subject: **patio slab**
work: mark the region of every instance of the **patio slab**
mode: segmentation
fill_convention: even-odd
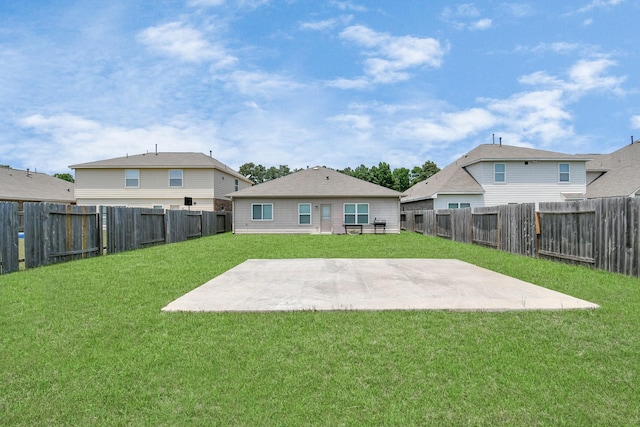
[[[546,310],[595,309],[598,305],[454,259],[284,259],[278,260],[250,259],[168,304],[162,311],[197,311],[246,312],[316,310],[448,310],[471,311]]]

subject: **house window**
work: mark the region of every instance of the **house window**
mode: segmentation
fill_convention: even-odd
[[[570,181],[570,165],[567,163],[561,163],[558,165],[559,175],[559,182],[564,183],[569,183]]]
[[[235,179],[235,191],[238,191],[239,189],[239,180],[237,179]]]
[[[448,206],[449,209],[468,208],[470,208],[470,203],[449,203]]]
[[[302,204],[298,204],[298,209],[299,225],[310,225],[311,223],[311,204],[307,203],[300,203]]]
[[[169,186],[172,187],[182,187],[183,185],[183,170],[177,169],[173,169],[175,170],[169,170]]]
[[[273,220],[273,204],[252,204],[252,220],[257,221],[268,221]]]
[[[363,203],[344,203],[344,224],[369,224],[369,204]]]
[[[506,181],[506,164],[502,163],[495,163],[494,166],[494,182],[497,183],[505,183]]]
[[[125,170],[125,187],[128,188],[138,188],[139,186],[139,170]]]

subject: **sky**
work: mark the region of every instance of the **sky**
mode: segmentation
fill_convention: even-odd
[[[207,153],[235,169],[246,163],[297,168],[319,165],[340,169],[387,162],[392,168],[411,167],[432,161],[442,168],[480,144],[497,142],[567,153],[610,153],[640,137],[640,33],[637,29],[640,0],[504,1],[455,2],[431,0],[139,0],[18,0],[0,2],[0,164],[47,173],[72,173],[68,165],[151,152],[190,151]]]

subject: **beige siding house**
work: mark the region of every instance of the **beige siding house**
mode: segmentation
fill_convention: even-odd
[[[280,233],[329,234],[360,233],[400,233],[400,193],[323,167],[313,167],[264,183],[251,187],[229,195],[233,201],[233,225],[235,233]]]
[[[558,202],[586,198],[587,189],[587,176],[585,164],[589,158],[562,153],[497,144],[483,144],[471,151],[426,180],[418,183],[406,191],[402,203],[403,210],[424,209],[441,209],[491,206],[516,203]]]
[[[75,192],[78,205],[111,205],[170,209],[219,210],[231,210],[232,204],[228,194],[252,186],[251,181],[214,158],[201,153],[159,152],[110,159],[69,166],[75,170]],[[188,205],[189,199],[193,205]]]

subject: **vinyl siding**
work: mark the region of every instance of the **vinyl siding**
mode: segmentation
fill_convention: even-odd
[[[184,198],[178,198],[174,199],[166,198],[152,198],[148,199],[138,198],[132,199],[102,198],[83,198],[77,200],[77,205],[100,206],[120,206],[137,207],[152,208],[155,206],[162,206],[163,209],[171,209],[172,206],[178,206],[179,209],[187,210],[188,209],[200,211],[214,211],[213,199],[193,198],[194,205],[190,207],[183,205],[184,201]]]
[[[449,203],[469,203],[471,208],[480,207],[485,206],[484,201],[484,195],[470,195],[460,194],[462,195],[443,194],[434,199],[434,209],[438,210],[441,209],[449,209]]]
[[[483,162],[467,169],[482,186],[485,190],[484,199],[484,206],[491,206],[504,204],[549,201],[564,201],[562,193],[586,193],[586,174],[584,162],[551,162],[543,161],[535,162],[529,161],[527,165],[522,161],[515,162],[500,161],[496,162]],[[493,183],[493,163],[506,163],[506,183]],[[570,163],[570,183],[558,183],[558,163]]]
[[[226,196],[236,191],[235,188],[235,180],[238,179],[239,190],[250,187],[251,184],[235,177],[235,176],[226,173],[221,171],[216,170],[214,177],[214,192],[217,198],[226,199],[231,199]]]
[[[300,198],[288,199],[234,199],[234,232],[240,234],[253,233],[320,234],[320,204],[332,204],[332,226],[334,234],[344,234],[343,219],[344,203],[369,203],[369,223],[373,222],[375,218],[386,221],[386,233],[399,233],[399,225],[400,207],[398,198],[385,198],[367,199],[363,198],[333,199],[304,199]],[[256,203],[273,203],[273,221],[252,221],[251,216],[251,206]],[[299,203],[312,203],[311,225],[298,225],[298,207]],[[363,233],[374,233],[373,225],[368,224],[363,227]]]

